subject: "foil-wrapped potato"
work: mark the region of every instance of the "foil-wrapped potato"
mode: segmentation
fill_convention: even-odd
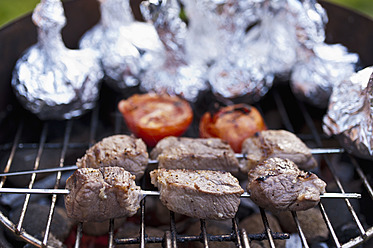
[[[328,105],[329,99],[334,87],[338,85],[347,78],[349,78],[355,71],[356,64],[359,59],[359,55],[352,53],[348,53],[347,48],[340,44],[331,45],[323,43],[318,43],[312,50],[306,51],[302,54],[306,57],[300,60],[294,67],[291,76],[290,86],[293,92],[296,97],[315,106],[322,108],[326,108]]]
[[[373,93],[373,66],[363,69],[352,75],[349,79],[345,80],[336,87],[335,87],[331,96],[327,112],[323,119],[323,131],[328,135],[334,135],[345,149],[356,156],[368,159],[373,159],[373,138],[372,134],[373,118],[373,107],[372,103]]]
[[[91,48],[95,50],[99,53],[102,66],[105,76],[105,81],[110,87],[119,92],[124,92],[129,87],[137,86],[139,83],[139,74],[148,68],[149,64],[157,63],[158,58],[163,52],[163,46],[153,25],[149,23],[135,21],[129,1],[130,0],[99,0],[101,17],[100,22],[86,32],[80,40],[80,48]]]
[[[200,91],[207,90],[206,76],[207,66],[199,61],[188,59],[188,55],[186,52],[185,45],[187,30],[187,25],[180,17],[180,6],[177,0],[168,0],[157,4],[152,4],[148,2],[144,3],[141,8],[144,16],[150,21],[152,21],[165,48],[165,54],[162,62],[150,64],[148,68],[141,75],[141,89],[145,91],[155,92],[161,94],[165,93],[173,95],[178,95],[189,101],[196,101]]]
[[[29,48],[17,62],[13,72],[12,82],[11,83],[15,93],[22,105],[43,120],[52,119],[70,119],[81,115],[94,107],[99,96],[100,83],[103,76],[97,53],[91,49],[73,50],[69,49],[64,45],[61,34],[61,29],[65,26],[66,20],[62,4],[60,0],[42,0],[36,7],[31,18],[37,27],[38,33],[38,42]]]

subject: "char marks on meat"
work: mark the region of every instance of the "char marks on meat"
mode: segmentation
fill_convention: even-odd
[[[314,207],[320,200],[320,195],[325,192],[326,183],[320,179],[314,174],[310,172],[306,172],[299,170],[295,163],[287,159],[275,158],[269,158],[249,171],[248,176],[248,183],[247,190],[250,194],[252,199],[258,206],[275,212],[288,210],[295,211],[305,210]]]
[[[81,222],[101,222],[109,219],[135,215],[140,206],[140,202],[142,195],[140,187],[136,185],[132,174],[119,167],[103,167],[98,169],[88,168],[81,168],[75,171],[71,177],[69,177],[66,183],[66,187],[70,192],[65,198],[65,205],[68,217]]]
[[[151,172],[150,175],[152,184],[159,188],[160,192],[160,200],[169,210],[195,218],[206,219],[228,219],[234,217],[238,209],[240,202],[240,196],[244,191],[240,186],[238,180],[228,172],[201,170],[196,171],[192,170],[184,170],[178,169],[174,170],[162,169],[158,169]]]
[[[208,170],[218,170],[232,172],[237,172],[239,168],[239,163],[234,152],[228,144],[217,138],[196,138],[176,137],[170,136],[159,141],[155,148],[151,151],[150,155],[152,159],[157,159],[159,163],[158,168],[177,169]]]
[[[294,162],[301,170],[309,170],[317,166],[317,161],[313,157],[311,151],[297,136],[290,132],[283,130],[266,130],[257,133],[243,142],[242,149],[242,153],[246,155],[246,159],[241,166],[241,170],[246,173],[252,168],[266,159],[273,157],[288,159]]]
[[[128,171],[132,174],[136,176],[136,179],[140,179],[143,175],[148,163],[149,156],[147,152],[147,147],[143,141],[132,136],[124,135],[115,135],[113,136],[107,137],[97,143],[87,150],[85,155],[81,158],[77,160],[77,166],[80,168],[89,168],[112,167],[121,167]]]

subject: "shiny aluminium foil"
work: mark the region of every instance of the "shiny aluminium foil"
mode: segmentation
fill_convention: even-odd
[[[195,102],[197,100],[198,96],[201,91],[207,90],[206,77],[206,67],[196,64],[180,64],[176,66],[166,66],[164,64],[159,67],[152,67],[143,74],[141,78],[142,81],[141,88],[146,91],[160,93],[167,93],[171,95],[177,95],[191,102]]]
[[[99,52],[103,69],[105,74],[105,82],[112,88],[120,92],[125,91],[128,87],[137,86],[139,83],[139,74],[149,66],[149,64],[158,63],[164,48],[153,25],[149,23],[138,22],[134,20],[133,14],[128,0],[99,0],[101,16],[99,23],[85,33],[80,41],[80,48],[92,48]]]
[[[144,2],[141,6],[142,13],[147,20],[152,21],[155,28],[165,48],[165,52],[162,62],[150,64],[148,68],[141,75],[141,90],[150,91],[161,93],[168,92],[166,93],[179,95],[189,101],[196,101],[200,91],[207,90],[206,75],[207,66],[199,61],[194,61],[188,60],[185,44],[187,29],[186,23],[180,17],[180,4],[175,0],[168,0],[160,2]]]
[[[295,23],[296,27],[296,31],[297,41],[305,48],[312,49],[315,44],[323,43],[325,40],[325,26],[328,21],[328,17],[326,12],[324,8],[315,0],[302,0],[300,5],[298,0],[293,0],[292,9],[293,9],[292,13],[297,13],[296,18],[297,22]]]
[[[246,61],[239,61],[241,60],[231,61],[228,59],[221,59],[211,66],[208,73],[208,77],[212,92],[216,95],[231,99],[234,98],[244,96],[247,103],[252,104],[259,101],[271,88],[274,79],[274,75],[265,71],[255,63],[251,64]],[[250,61],[254,62],[255,60]]]
[[[234,46],[239,44],[245,34],[247,27],[258,19],[254,14],[253,1],[221,0],[183,0],[185,13],[188,18],[188,26],[185,44],[187,54],[190,60],[197,60],[209,64],[235,50],[240,49]]]
[[[230,42],[227,42],[224,56],[217,59],[216,63],[211,66],[209,73],[209,82],[214,93],[227,98],[234,98],[243,96],[251,103],[259,101],[269,90],[272,86],[275,75],[288,75],[296,61],[297,57],[296,50],[297,43],[294,26],[289,27],[289,23],[295,22],[293,15],[289,11],[289,5],[287,0],[268,1],[264,0],[262,1],[247,1],[252,3],[246,5],[248,9],[244,10],[241,5],[231,3],[223,9],[222,13],[231,13],[224,15],[224,20],[229,24],[221,24],[224,28],[220,30],[220,36],[227,36],[232,38],[224,38]],[[247,20],[245,23],[235,18]],[[246,31],[250,24],[250,30]]]
[[[323,129],[324,133],[330,136],[335,136],[342,146],[350,153],[362,158],[369,159],[373,159],[373,100],[373,67],[371,66],[357,72],[352,75],[349,79],[345,80],[335,87],[331,96],[327,112],[323,119]]]
[[[101,80],[103,75],[98,58],[98,54],[94,51],[89,49],[79,50],[70,50],[64,45],[61,34],[61,29],[65,26],[66,20],[62,3],[58,0],[42,0],[36,7],[33,12],[32,19],[38,30],[38,42],[27,50],[17,62],[13,72],[11,84],[17,97],[22,105],[43,120],[52,119],[69,119],[79,116],[95,107],[96,102],[99,96],[99,91]]]
[[[290,85],[293,92],[297,98],[309,103],[320,108],[327,108],[330,96],[334,87],[338,85],[343,81],[350,77],[355,71],[356,64],[359,59],[359,55],[347,52],[347,48],[340,44],[331,45],[323,43],[319,43],[309,50],[304,50],[302,55],[306,57],[302,59],[294,66],[291,76]]]

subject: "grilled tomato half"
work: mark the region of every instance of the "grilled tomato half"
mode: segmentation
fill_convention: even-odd
[[[220,138],[229,143],[232,148],[236,153],[240,153],[242,142],[247,138],[252,136],[259,131],[266,130],[267,127],[261,114],[255,107],[245,104],[237,104],[219,108],[215,113],[206,112],[202,117],[199,124],[200,137],[205,138],[209,138],[213,137]]]
[[[142,138],[147,145],[152,147],[156,145],[158,141],[167,136],[180,136],[188,129],[193,119],[193,112],[189,103],[178,96],[172,96],[165,94],[161,95],[153,93],[148,93],[146,94],[136,94],[125,100],[121,100],[118,104],[118,108],[122,115],[129,130],[138,138]]]

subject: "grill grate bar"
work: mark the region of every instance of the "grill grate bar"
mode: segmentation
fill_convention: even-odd
[[[273,90],[273,96],[277,106],[278,111],[279,109],[281,120],[282,118],[282,122],[287,130],[293,133],[295,133],[295,132],[288,115],[284,104],[277,89],[275,87]]]
[[[314,139],[318,147],[322,147],[322,143],[319,135],[310,116],[303,103],[299,101],[298,102],[302,112],[308,126],[311,130],[312,134],[314,135]],[[366,236],[366,232],[358,216],[351,203],[348,199],[344,199],[349,211],[351,214],[356,224],[361,235],[365,238]],[[324,158],[328,167],[331,172],[336,183],[338,187],[342,193],[346,193],[339,178],[336,173],[336,171],[334,167],[326,155]]]
[[[360,236],[358,236],[348,242],[342,245],[344,246],[341,247],[346,248],[355,247],[367,240],[368,240],[368,237],[372,237],[373,235],[373,227],[372,227],[368,229],[366,233],[367,233],[367,238],[363,238]]]
[[[206,223],[204,219],[200,219],[201,235],[200,235],[203,242],[204,247],[207,248],[209,247],[207,236],[206,225]]]
[[[335,231],[329,218],[325,210],[325,208],[321,202],[319,202],[319,208],[322,215],[329,231],[335,244],[337,248],[341,247],[340,243]]]
[[[89,147],[90,147],[95,144],[96,140],[97,139],[95,139],[98,127],[99,119],[99,107],[97,107],[93,109],[91,119],[90,135],[89,138]]]
[[[214,242],[235,242],[237,237],[234,237],[234,234],[223,234],[219,235],[207,235],[207,240]],[[158,237],[145,237],[146,243],[162,243],[162,242],[167,244],[169,242],[171,245],[171,232],[166,230],[164,238]],[[240,235],[248,241],[249,239],[261,241],[267,239],[267,237],[265,233],[252,234],[248,234],[243,228]],[[180,243],[189,242],[201,242],[201,236],[191,235],[177,235],[176,238],[177,242],[182,242]],[[115,243],[119,245],[124,244],[139,244],[139,237],[133,237],[131,238],[121,238],[115,239]],[[289,234],[285,233],[278,233],[274,232],[272,235],[274,239],[279,239],[283,240],[285,239],[289,239]],[[251,247],[246,245],[240,247]],[[245,238],[243,232],[243,231],[245,231]]]
[[[164,247],[167,248],[173,248],[172,236],[171,231],[166,231],[164,237]]]
[[[351,156],[350,155],[350,159],[355,167],[356,170],[360,178],[362,179],[363,183],[363,184],[367,190],[369,195],[370,195],[371,199],[373,199],[373,190],[367,178],[361,168],[356,160],[356,159]]]
[[[66,126],[63,143],[63,146],[60,157],[59,167],[63,167],[67,150],[67,146],[69,142],[70,137],[73,123],[73,121],[68,121]],[[57,198],[57,194],[53,194],[51,204],[50,210],[48,218],[43,241],[43,246],[47,246],[48,239],[50,231],[51,224],[56,204]],[[61,172],[57,172],[56,178],[56,182],[54,188],[54,189],[58,189],[59,187],[60,182],[61,178]]]
[[[114,219],[110,219],[109,224],[109,231],[108,235],[109,233],[108,246],[109,248],[113,248],[114,246]]]
[[[140,246],[141,248],[145,248],[146,241],[145,238],[145,209],[146,197],[144,197],[141,202],[140,204],[141,208],[141,214],[140,212],[141,217],[140,230]]]
[[[47,136],[48,127],[48,123],[45,123],[43,127],[43,128],[40,139],[40,144],[35,161],[34,166],[34,170],[37,170],[40,164],[40,161],[43,150],[43,145],[45,144]],[[17,230],[16,228],[17,233],[21,233],[22,225],[24,220],[28,205],[31,196],[30,194],[26,194],[25,200],[22,209],[20,217],[17,226]],[[34,173],[33,172],[29,185],[29,189],[31,189],[32,188],[36,178],[36,174]]]
[[[39,147],[39,143],[18,143],[16,146],[17,149],[36,149]],[[88,146],[88,144],[84,143],[79,143],[73,142],[68,144],[68,148],[71,149],[78,149],[87,148]],[[46,143],[44,147],[46,149],[62,149],[63,145],[64,144],[59,143],[55,143],[51,142],[53,143]],[[7,144],[0,145],[0,151],[6,151],[12,149],[14,143],[5,143]]]
[[[81,222],[80,221],[77,225],[76,238],[74,248],[78,248],[80,247],[80,243],[82,236],[83,223]]]
[[[177,248],[177,239],[176,228],[175,217],[175,213],[172,211],[170,211],[170,224],[171,244],[173,248]]]
[[[269,245],[271,248],[275,247],[274,240],[268,221],[267,216],[266,218],[265,210],[262,208],[260,208],[260,211],[263,223],[265,228],[265,232],[268,239]]]
[[[243,247],[246,248],[250,248],[250,244],[249,239],[247,233],[245,229],[242,229],[241,231],[242,239]]]
[[[236,240],[236,246],[238,247],[242,247],[242,244],[240,238],[240,234],[237,221],[236,218],[233,218],[232,221],[232,226],[235,242]]]
[[[295,224],[296,222],[296,227],[300,238],[303,246],[304,248],[308,248],[309,247],[305,236],[302,230],[300,223],[298,219],[297,214],[295,211],[291,211],[291,213],[293,217]]]
[[[92,110],[91,119],[91,124],[89,138],[89,146],[92,146],[95,142],[95,137],[97,132],[99,119],[99,108],[98,106]],[[80,246],[80,241],[82,236],[83,224],[81,221],[79,224],[78,222],[76,237],[75,248],[79,248]]]
[[[17,130],[13,143],[11,150],[10,155],[8,159],[7,163],[4,170],[4,173],[9,172],[10,169],[14,158],[15,157],[15,153],[17,148],[17,144],[19,143],[23,128],[24,124],[21,121],[17,129]],[[6,178],[7,177],[3,177],[0,182],[0,188],[2,188],[5,182]]]

